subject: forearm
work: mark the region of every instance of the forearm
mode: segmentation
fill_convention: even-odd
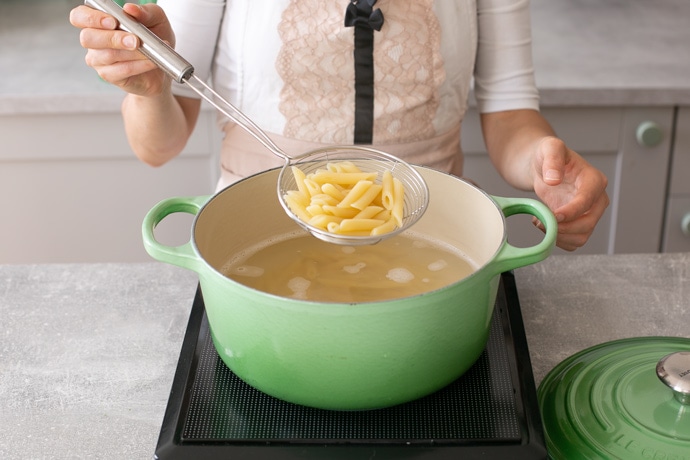
[[[492,162],[497,170],[507,183],[519,189],[526,190],[532,190],[533,180],[532,155],[540,141],[546,137],[555,136],[553,129],[540,113],[534,110],[515,110],[509,111],[482,114],[481,118],[483,134],[488,153]]]
[[[160,166],[179,154],[186,144],[194,128],[198,114],[199,101],[182,98],[176,98],[168,90],[159,95],[146,97],[128,94],[123,101],[122,110],[126,134],[131,147],[140,160],[152,166]]]

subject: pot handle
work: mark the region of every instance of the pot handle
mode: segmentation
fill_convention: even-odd
[[[181,212],[196,215],[210,198],[210,196],[200,196],[196,197],[175,197],[162,200],[147,213],[142,224],[142,236],[146,252],[157,260],[198,272],[199,259],[193,249],[191,239],[186,243],[176,247],[163,245],[156,240],[154,233],[155,227],[167,216],[174,213]]]
[[[545,232],[543,240],[535,246],[524,248],[515,247],[506,242],[494,259],[492,263],[498,274],[541,261],[550,255],[555,245],[558,228],[556,218],[548,207],[538,200],[526,198],[511,198],[492,196],[506,217],[518,214],[528,214],[536,217],[544,224]]]

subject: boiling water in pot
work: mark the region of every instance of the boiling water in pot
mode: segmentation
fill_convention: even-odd
[[[307,235],[285,235],[257,245],[238,254],[225,264],[221,270],[226,276],[244,285],[279,296],[306,300],[328,302],[357,303],[408,297],[435,290],[459,281],[475,271],[475,264],[458,250],[420,235],[405,233],[371,246],[343,246],[333,245]]]

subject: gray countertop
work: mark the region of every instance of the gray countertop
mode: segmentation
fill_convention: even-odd
[[[156,262],[134,264],[0,265],[0,313],[3,319],[0,338],[0,459],[147,459],[153,455],[197,282],[195,273]],[[541,263],[516,270],[516,279],[535,378],[539,383],[551,368],[566,357],[585,348],[614,339],[645,336],[687,336],[690,322],[690,253],[601,256],[587,255],[553,256]]]
[[[690,2],[683,0],[532,0],[534,54],[537,82],[540,89],[542,106],[584,106],[679,105],[690,104],[690,28],[686,26],[690,13]],[[4,70],[0,83],[0,115],[48,113],[118,111],[122,97],[119,91],[101,81],[95,73],[84,64],[84,51],[78,44],[78,31],[68,23],[69,9],[82,2],[78,0],[3,0],[0,4],[0,68]]]
[[[690,2],[683,0],[532,0],[533,50],[537,85],[540,89],[542,106],[684,105],[690,103],[690,29],[687,25],[690,14]]]

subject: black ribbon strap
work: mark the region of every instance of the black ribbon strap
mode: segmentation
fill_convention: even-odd
[[[374,30],[380,31],[384,21],[382,12],[378,9],[373,10],[373,6],[377,0],[351,0],[346,10],[345,19],[345,27],[355,27],[354,33],[355,89],[355,119],[354,144],[371,144],[373,140],[374,84],[374,67],[373,58]]]

